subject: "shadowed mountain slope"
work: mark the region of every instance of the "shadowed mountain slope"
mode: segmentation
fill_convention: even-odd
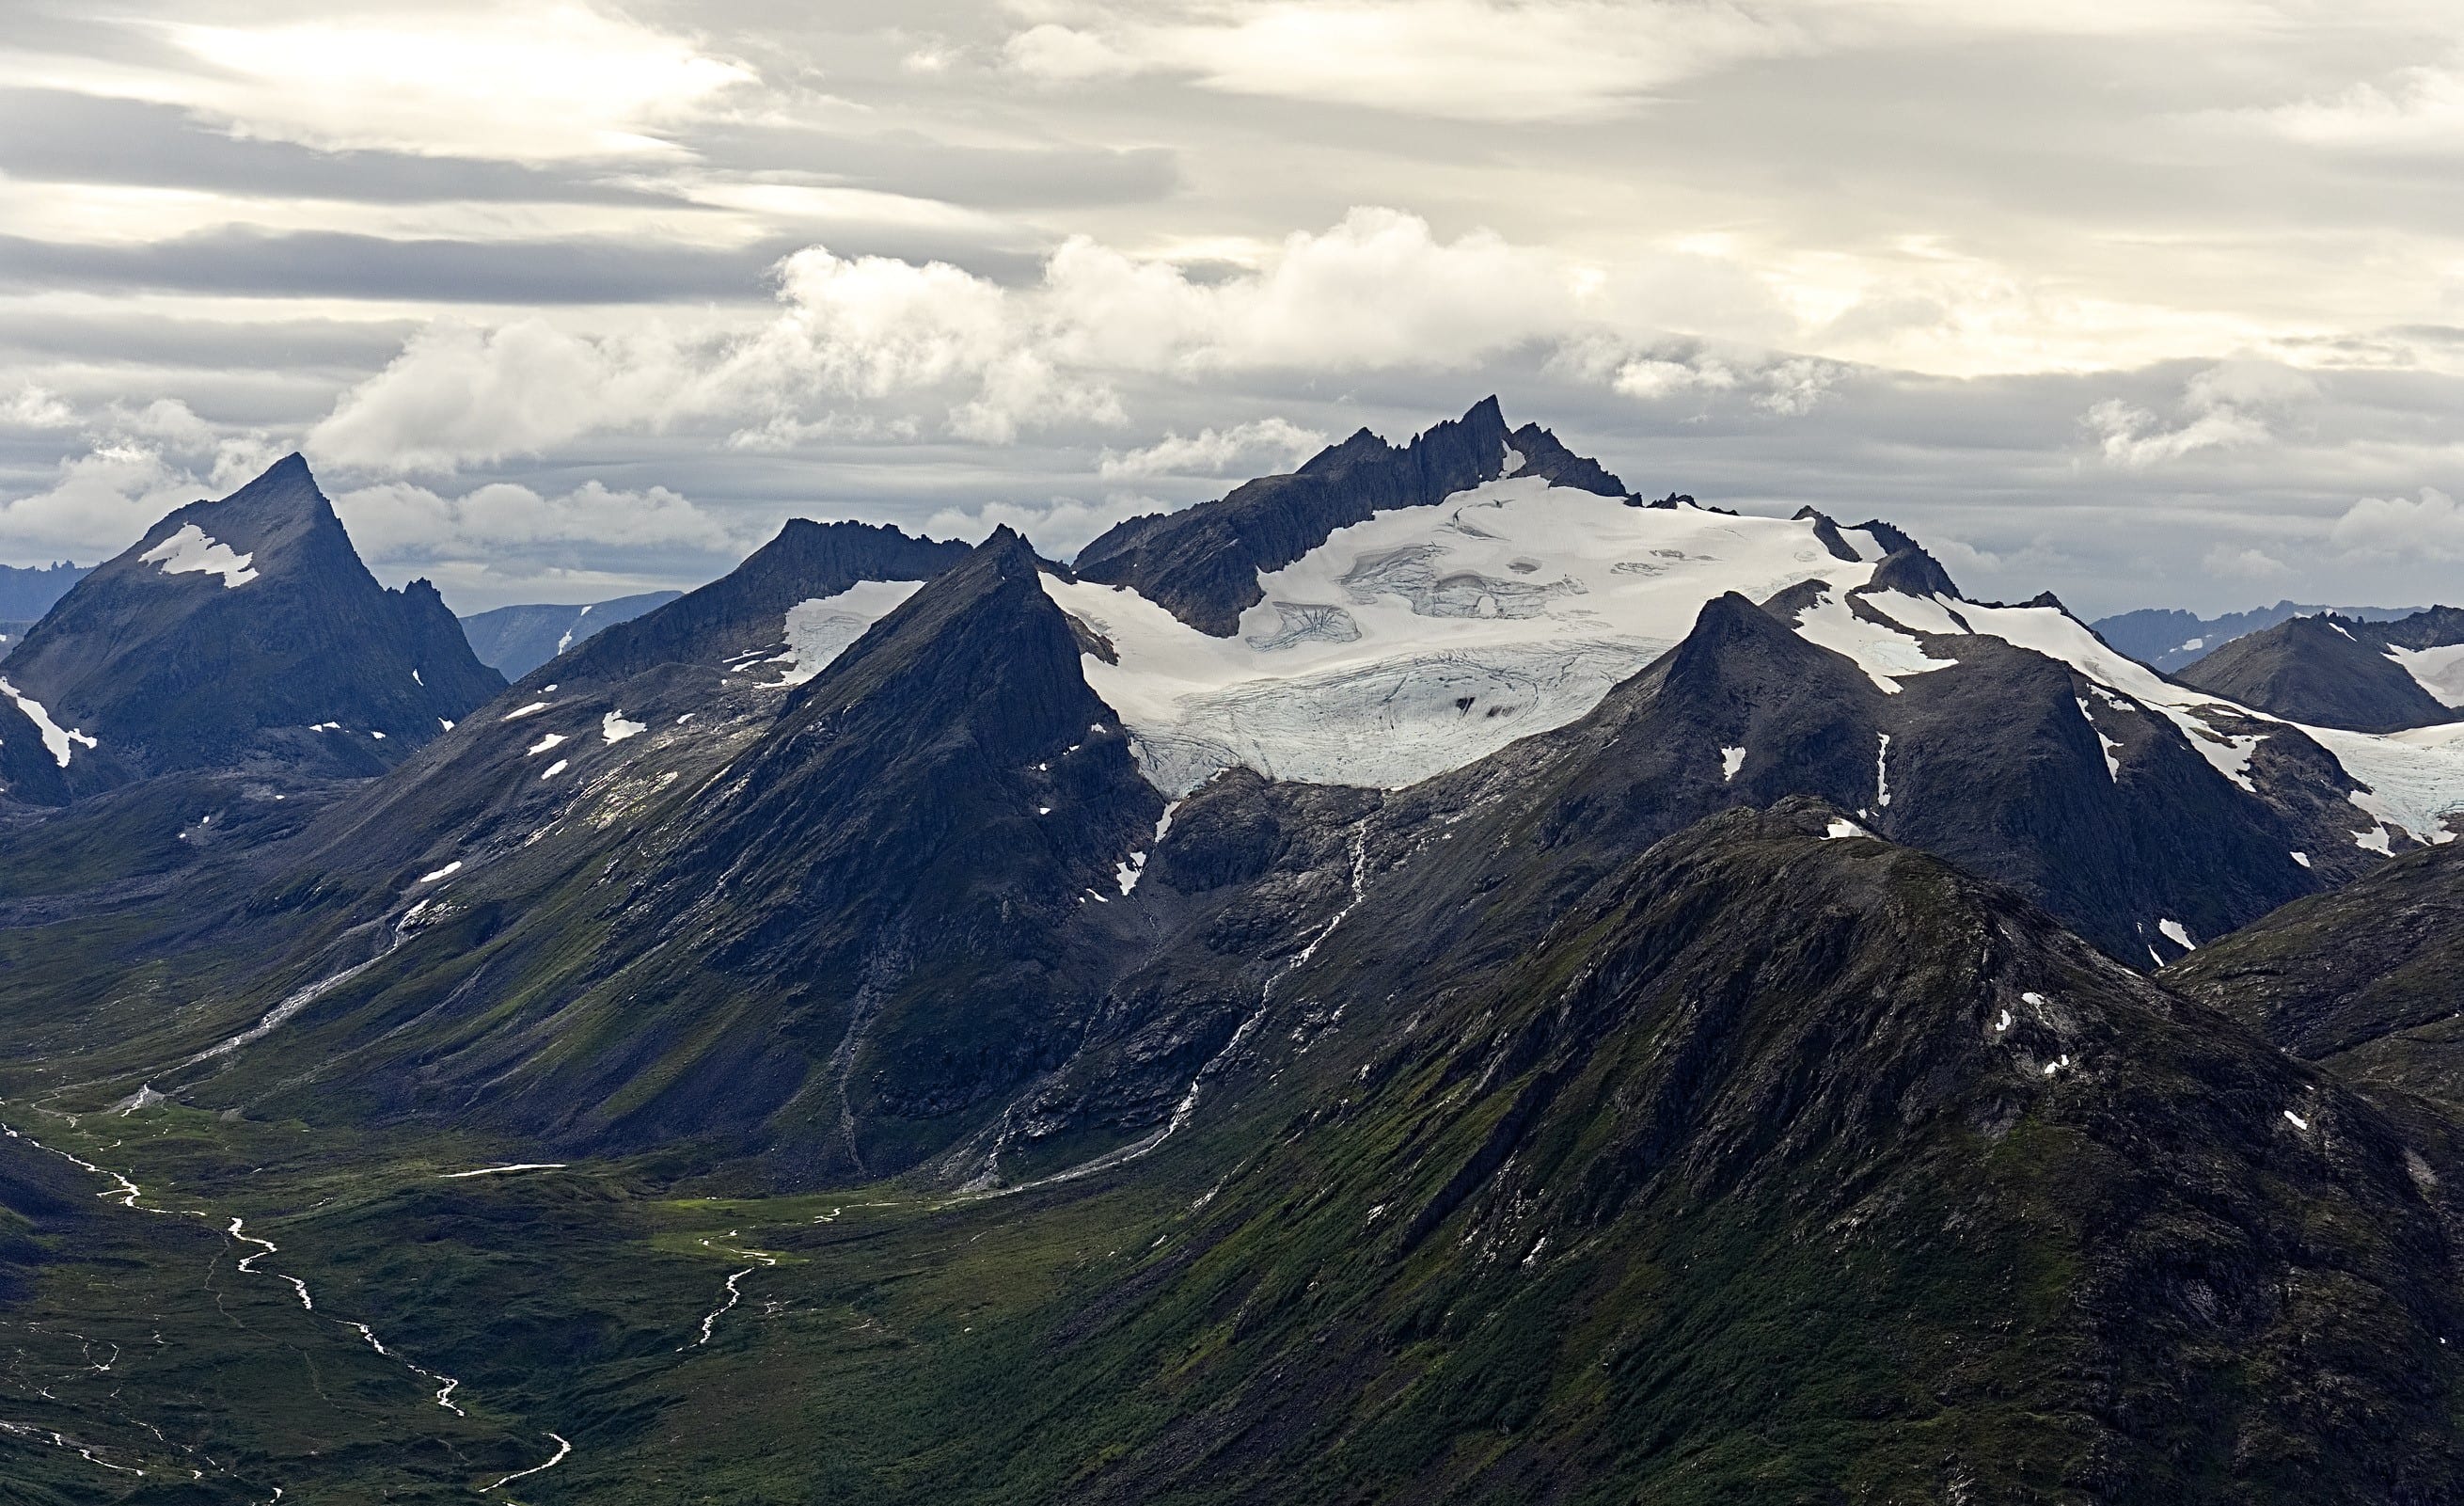
[[[391,591],[370,576],[300,457],[292,455],[229,498],[184,507],[161,521],[133,547],[82,578],[11,653],[6,667],[16,717],[38,723],[69,793],[165,772],[221,767],[327,775],[371,775],[392,766],[504,686],[500,676],[474,659],[457,623],[426,581]],[[22,744],[22,728],[0,727],[0,748]],[[47,798],[31,786],[19,798]]]
[[[2440,607],[2393,622],[2365,622],[2330,614],[2296,617],[2232,642],[2176,673],[2176,679],[2246,705],[2307,724],[2370,732],[2387,732],[2464,720],[2464,658],[2437,652],[2464,645],[2464,611]]]

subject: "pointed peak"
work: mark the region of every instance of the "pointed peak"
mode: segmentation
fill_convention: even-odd
[[[1515,476],[1538,476],[1555,486],[1571,487],[1606,497],[1623,498],[1631,496],[1624,482],[1595,460],[1573,452],[1549,430],[1537,424],[1528,422],[1507,435],[1507,442],[1523,460]]]
[[[1898,591],[1915,597],[1941,596],[1956,600],[1962,598],[1958,587],[1939,562],[1920,546],[1911,543],[1895,550],[1876,565],[1866,588]]]

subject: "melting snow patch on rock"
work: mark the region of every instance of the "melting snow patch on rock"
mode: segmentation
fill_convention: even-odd
[[[2283,1117],[2298,1129],[2306,1131],[2309,1126],[2307,1119],[2291,1109],[2282,1110]]]
[[[546,709],[550,703],[544,700],[539,700],[524,705],[509,713],[501,720],[508,721],[528,716]]]
[[[1831,820],[1824,833],[1824,839],[1833,840],[1853,837],[1864,837],[1870,834],[1854,822],[1842,817],[1836,817]]]
[[[99,746],[98,740],[74,728],[62,728],[52,718],[43,704],[20,693],[5,678],[0,678],[0,695],[6,695],[35,726],[45,746],[59,766],[65,768],[71,764],[74,745],[81,745],[89,749]]]
[[[240,554],[206,534],[200,526],[190,522],[140,557],[141,563],[158,564],[163,574],[209,573],[220,575],[226,588],[235,588],[257,579],[259,574],[252,567],[253,554]]]
[[[1743,746],[1721,748],[1724,783],[1732,781],[1741,769],[1747,751]]]
[[[769,662],[784,662],[789,666],[776,686],[792,686],[809,681],[878,621],[913,595],[923,583],[911,581],[860,581],[833,596],[804,600],[787,610],[782,633],[787,653]]]
[[[625,720],[620,710],[607,712],[603,719],[602,733],[604,741],[609,743],[615,743],[647,731],[647,723]]]
[[[525,750],[526,756],[534,756],[552,749],[568,740],[566,735],[559,733],[547,733]]]
[[[2194,950],[2196,946],[2186,927],[2177,920],[2169,919],[2159,919],[2158,929],[2162,935],[2187,950]]]
[[[541,780],[551,779],[564,770],[568,765],[568,761],[560,759],[545,769],[540,776]]]
[[[456,859],[438,869],[423,875],[417,881],[422,884],[435,882],[448,877],[461,870],[464,865],[461,860]]]

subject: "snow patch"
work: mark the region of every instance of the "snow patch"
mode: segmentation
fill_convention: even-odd
[[[450,862],[443,867],[421,875],[417,882],[423,884],[434,882],[444,879],[460,871],[464,865],[462,861],[457,859]]]
[[[1115,879],[1119,886],[1121,896],[1125,897],[1132,894],[1142,876],[1147,860],[1147,853],[1142,851],[1133,851],[1126,859],[1116,865]]]
[[[625,720],[620,710],[607,712],[603,719],[602,735],[605,742],[615,743],[648,731],[647,723]]]
[[[2464,643],[2418,650],[2392,648],[2387,651],[2387,657],[2397,663],[2427,692],[2443,705],[2450,707],[2464,707]]]
[[[2095,720],[2086,698],[2077,698],[2075,702],[2101,744],[2109,777],[2118,786],[2120,763],[2117,756],[2123,745],[2106,736]]]
[[[1724,784],[1731,782],[1741,769],[1747,751],[1743,746],[1721,748]]]
[[[2177,920],[2169,919],[2159,919],[2158,927],[2161,934],[2186,950],[2195,950],[2196,946],[2186,927]]]
[[[2283,1117],[2298,1129],[2306,1131],[2309,1126],[2308,1120],[2303,1117],[2290,1109],[2282,1110]]]
[[[501,720],[507,721],[529,716],[548,708],[550,701],[539,700],[524,705],[507,714]]]
[[[568,761],[560,759],[545,769],[540,777],[543,781],[554,777],[567,768]]]
[[[74,728],[62,728],[56,723],[43,704],[18,691],[4,677],[0,677],[0,695],[6,695],[34,725],[43,743],[59,767],[66,768],[71,764],[74,746],[78,745],[91,749],[99,746],[98,740]]]
[[[1871,835],[1853,821],[1836,817],[1830,821],[1824,833],[1824,840],[1834,840],[1854,837],[1863,837]]]
[[[784,621],[783,639],[787,653],[773,661],[789,664],[783,677],[772,686],[795,686],[809,681],[878,621],[913,596],[923,583],[913,581],[861,581],[831,596],[805,600],[789,609]]]
[[[1856,614],[1842,597],[1826,588],[1814,605],[1799,615],[1795,631],[1808,641],[1852,659],[1886,695],[1902,692],[1901,679],[1957,664],[1957,659],[1932,657],[1915,635]]]
[[[1887,808],[1891,802],[1887,774],[1887,756],[1892,735],[1881,732],[1877,764],[1877,808]]]
[[[566,735],[559,733],[548,733],[525,749],[525,756],[534,756],[552,749],[569,740]]]
[[[2290,857],[2299,866],[2305,869],[2312,868],[2312,861],[2304,852],[2295,851],[2289,853]]]
[[[139,557],[141,563],[159,564],[163,574],[211,573],[220,576],[226,588],[235,588],[258,579],[258,572],[252,567],[253,554],[240,554],[206,534],[200,526],[190,522]]]

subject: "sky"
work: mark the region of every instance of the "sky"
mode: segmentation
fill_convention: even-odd
[[[2026,7],[1958,0],[734,0],[634,5],[253,0],[0,1],[0,564],[108,558],[174,506],[231,490],[278,455],[302,450],[381,579],[432,578],[459,611],[693,585],[722,573],[791,516],[865,519],[969,539],[1007,521],[1061,559],[1120,518],[1202,501],[1365,427],[1397,441],[1492,394],[1645,491],[1750,511],[1884,518],[1925,541],[1971,597],[2021,600],[2050,588],[2083,615],[2161,604],[2210,612],[2281,599],[2391,607],[2464,598],[2464,13],[2452,0],[2053,0]]]

